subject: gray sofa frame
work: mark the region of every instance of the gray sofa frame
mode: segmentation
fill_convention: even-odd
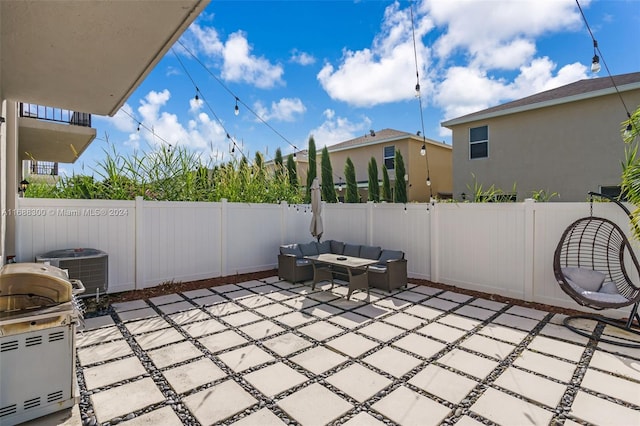
[[[314,241],[304,244],[292,244],[280,246],[280,252],[278,256],[278,277],[293,283],[313,280],[313,266],[311,262],[303,257],[323,253],[330,253],[379,260],[376,264],[369,267],[367,274],[369,287],[378,288],[390,292],[397,288],[406,287],[408,282],[407,273],[407,261],[404,257],[404,251],[386,250],[376,246],[346,244],[335,240],[329,240],[319,243]]]

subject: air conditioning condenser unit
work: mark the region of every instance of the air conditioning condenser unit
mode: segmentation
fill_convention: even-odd
[[[68,271],[69,279],[80,279],[86,290],[81,297],[87,297],[106,293],[108,289],[108,254],[98,249],[88,248],[75,248],[73,249],[64,249],[51,251],[41,255],[36,256],[36,262],[49,264]]]

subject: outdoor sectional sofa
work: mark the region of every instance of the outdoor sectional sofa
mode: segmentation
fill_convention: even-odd
[[[298,282],[312,280],[314,272],[312,262],[304,257],[327,253],[377,260],[375,264],[368,267],[368,286],[382,289],[389,292],[394,289],[407,286],[407,262],[402,251],[383,249],[379,246],[357,245],[345,243],[334,240],[327,240],[319,243],[314,241],[308,243],[281,245],[278,257],[278,277],[294,283]]]

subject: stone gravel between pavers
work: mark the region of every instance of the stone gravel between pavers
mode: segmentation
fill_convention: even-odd
[[[104,315],[86,319],[86,331],[79,332],[76,367],[80,393],[80,414],[82,425],[164,425],[317,425],[399,424],[414,425],[441,424],[513,424],[519,420],[543,423],[589,423],[640,424],[640,399],[632,391],[640,388],[640,352],[587,340],[560,327],[562,315],[416,284],[388,293],[372,289],[370,300],[364,292],[356,292],[350,301],[345,300],[346,288],[338,282],[331,291],[327,285],[311,290],[310,283],[293,284],[270,277],[113,304]],[[597,325],[594,332],[599,336],[605,327]]]

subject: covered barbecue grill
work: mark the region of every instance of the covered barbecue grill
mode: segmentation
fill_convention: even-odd
[[[13,425],[46,415],[72,406],[77,402],[75,370],[75,326],[81,319],[82,312],[74,295],[84,291],[81,281],[68,279],[65,271],[56,267],[37,263],[17,263],[2,266],[0,272],[0,425]]]

